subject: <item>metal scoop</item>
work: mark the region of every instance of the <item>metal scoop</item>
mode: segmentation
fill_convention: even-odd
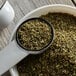
[[[24,58],[30,54],[39,54],[43,52],[51,45],[54,38],[54,31],[53,27],[50,23],[45,20],[41,18],[33,18],[29,19],[24,22],[18,27],[16,31],[15,38],[12,42],[7,45],[8,46],[4,48],[0,53],[0,75],[1,75],[5,72],[7,71],[12,67],[22,60]],[[24,48],[18,40],[19,40],[17,36],[18,30],[19,28],[20,30],[20,27],[22,24],[28,22],[26,21],[36,20],[34,19],[39,19],[40,21],[44,21],[49,27],[50,25],[50,29],[53,30],[51,32],[52,36],[48,44],[46,44],[48,45],[38,51],[31,51],[33,50],[28,51],[28,50]]]

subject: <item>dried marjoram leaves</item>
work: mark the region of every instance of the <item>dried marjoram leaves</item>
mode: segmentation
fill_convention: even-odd
[[[39,19],[30,20],[26,22],[23,23],[17,32],[18,32],[18,37],[20,38],[18,38],[22,46],[28,50],[37,51],[41,50],[42,49],[49,44],[52,36],[52,35],[51,31],[52,33],[50,25],[48,25],[45,21],[41,20],[38,18]]]
[[[39,55],[30,55],[18,64],[17,66],[20,76],[76,76],[76,17],[73,16],[68,14],[56,13],[49,13],[46,15],[40,16],[43,18],[47,20],[53,24],[55,31],[55,39],[53,43],[46,51]]]

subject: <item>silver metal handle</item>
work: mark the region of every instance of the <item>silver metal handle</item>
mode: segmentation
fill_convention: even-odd
[[[19,76],[19,74],[17,70],[17,67],[16,66],[10,69],[11,76]]]

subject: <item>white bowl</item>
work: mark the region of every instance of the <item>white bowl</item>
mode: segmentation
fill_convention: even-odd
[[[12,36],[11,37],[11,41],[14,37],[14,35],[16,30],[19,25],[27,19],[30,18],[35,17],[39,17],[39,16],[47,14],[49,12],[57,12],[66,13],[76,16],[76,8],[68,5],[56,4],[52,4],[54,5],[49,5],[38,8],[33,11],[29,13],[20,20],[17,25],[14,31],[13,32]],[[16,66],[15,66],[9,70],[11,74],[11,76],[19,76],[19,75],[17,71]]]

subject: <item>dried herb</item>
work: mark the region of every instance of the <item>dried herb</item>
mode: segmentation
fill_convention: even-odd
[[[20,76],[76,76],[76,17],[73,16],[68,14],[58,13],[49,13],[46,15],[40,16],[43,18],[47,20],[53,24],[54,25],[55,33],[55,39],[53,43],[46,51],[39,55],[30,55],[19,63],[17,66]]]
[[[38,19],[33,19],[35,20],[31,20],[26,22],[22,24],[18,31],[18,35],[19,39],[20,42],[23,47],[29,50],[35,51],[39,50],[38,51],[48,45],[50,41],[52,36],[51,32],[51,28],[50,27],[47,23],[43,21]]]

